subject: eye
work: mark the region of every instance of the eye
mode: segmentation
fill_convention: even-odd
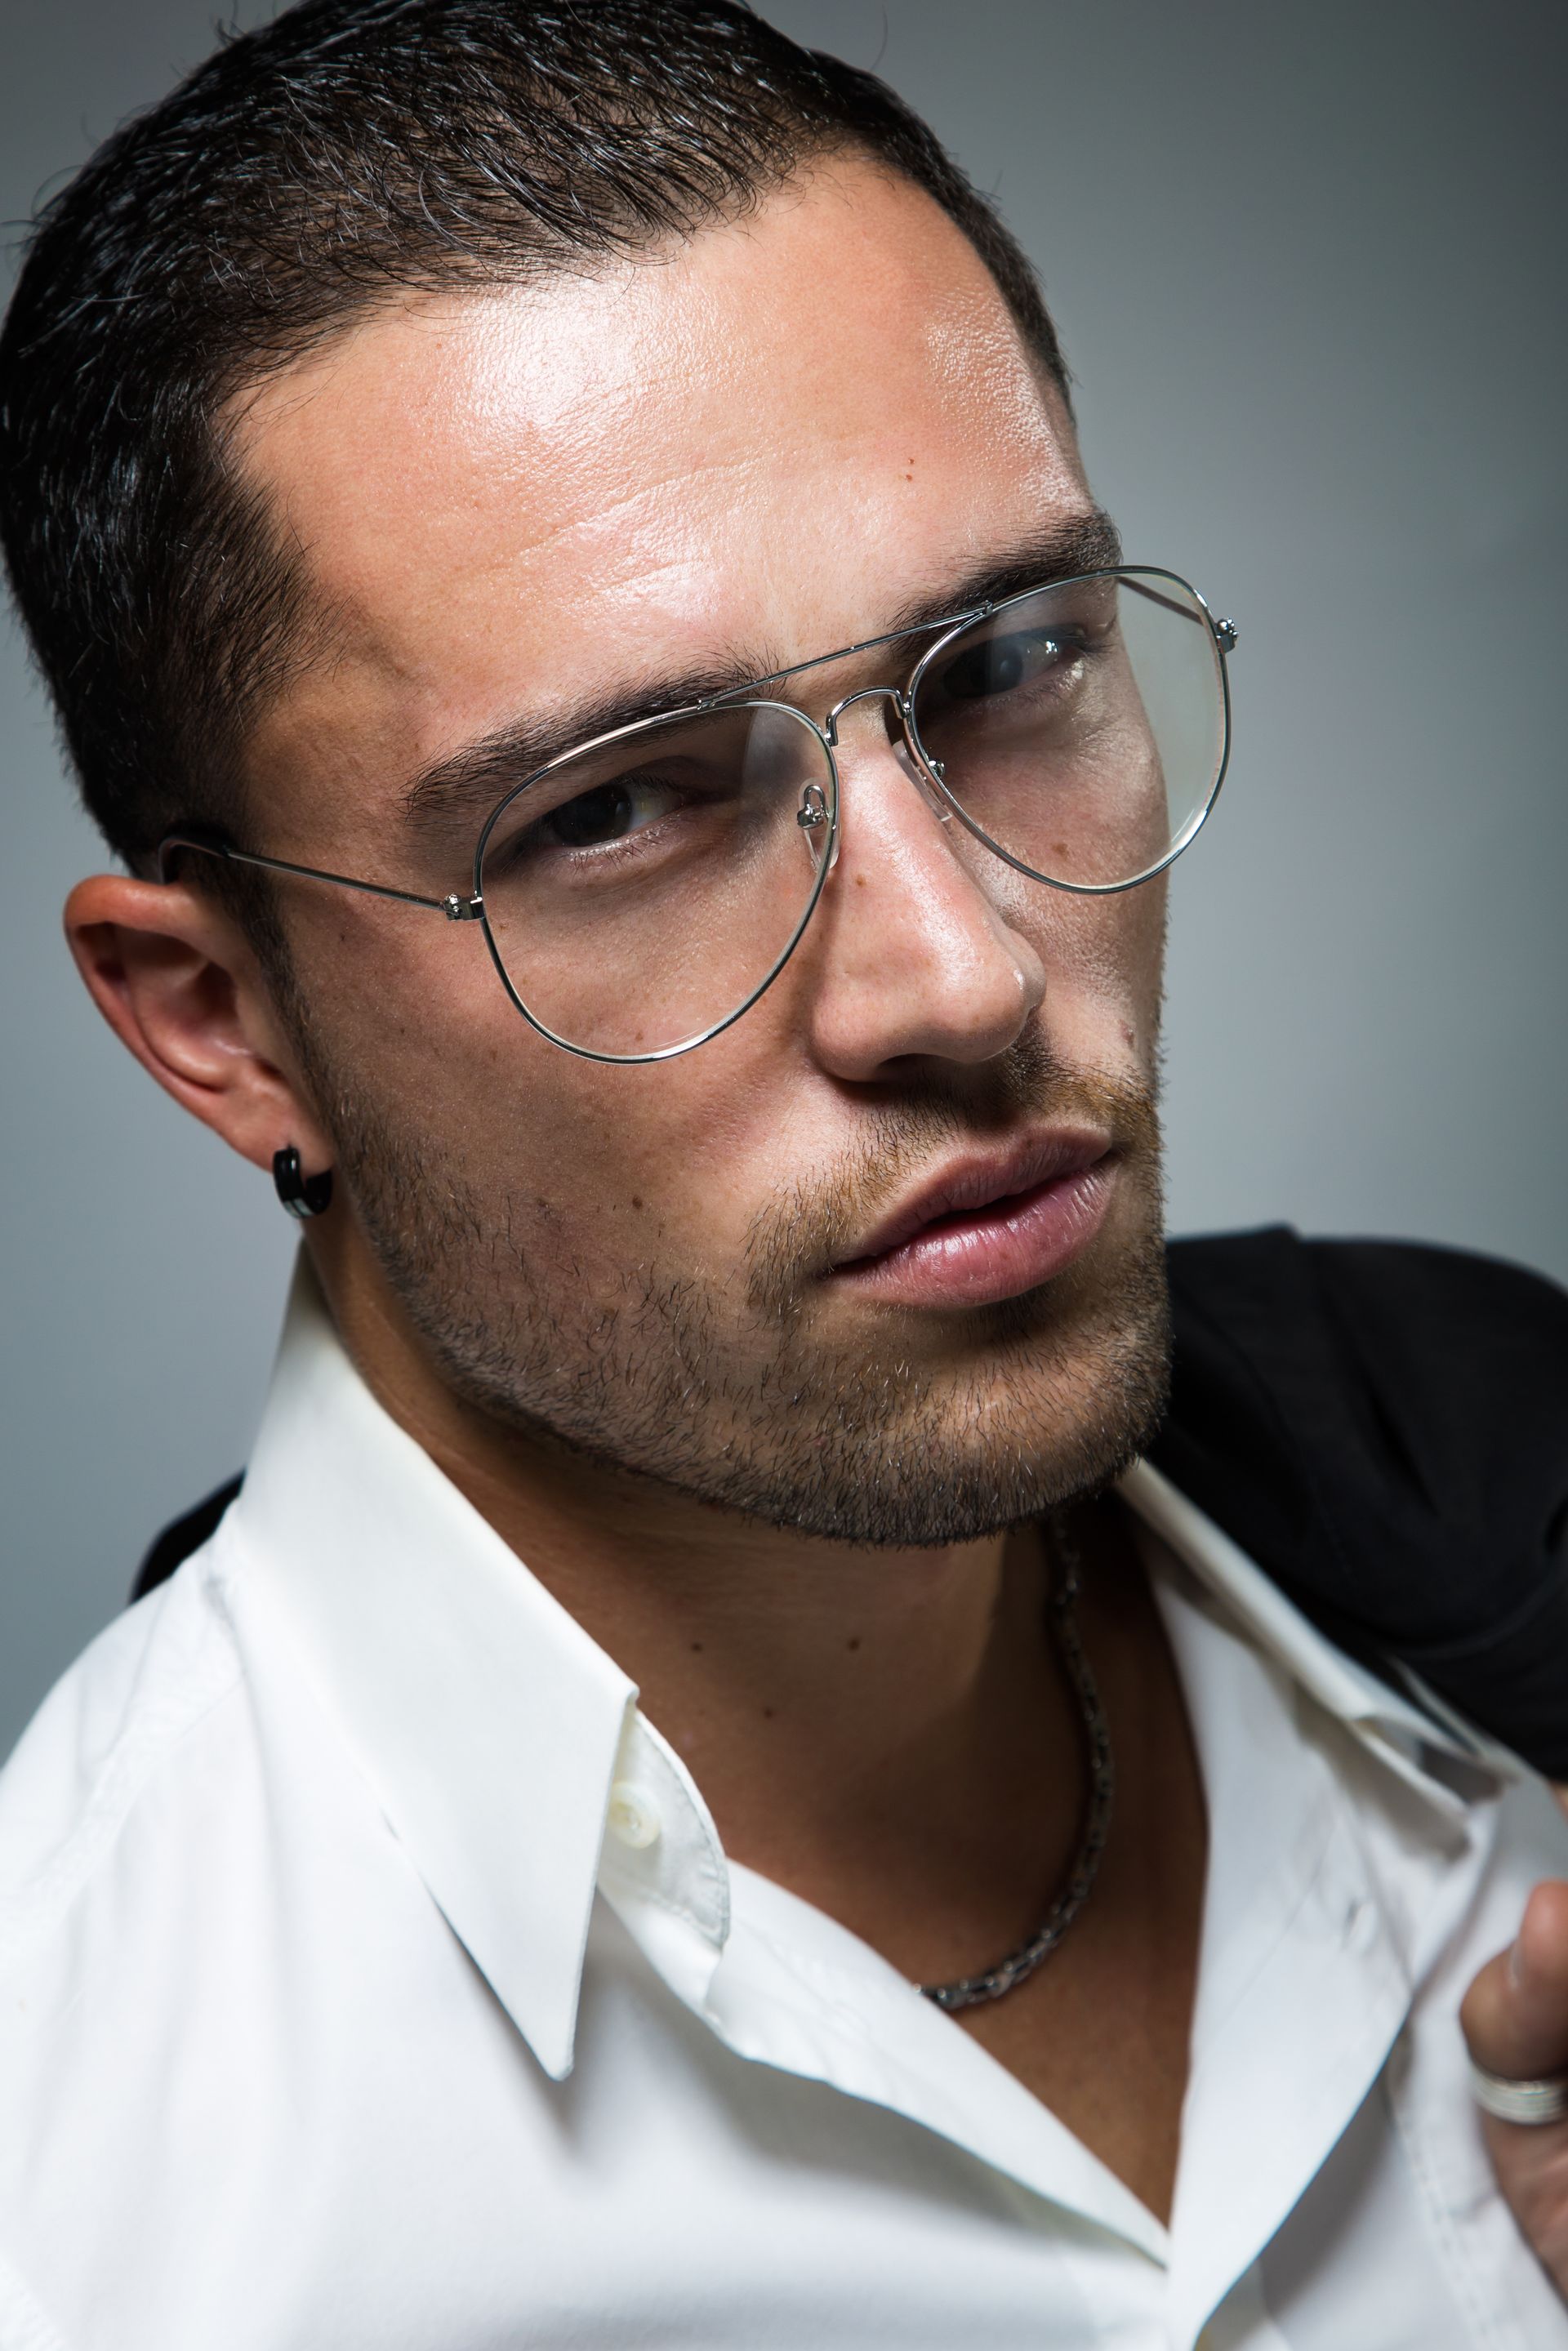
[[[632,776],[607,782],[578,795],[540,819],[530,831],[538,845],[590,850],[622,840],[656,821],[675,805],[678,796],[672,785],[654,777]]]
[[[993,638],[957,652],[931,682],[944,697],[956,702],[975,702],[1015,693],[1024,686],[1046,681],[1053,674],[1069,670],[1082,655],[1085,642],[1081,632],[1061,629],[1049,632],[1034,630]]]

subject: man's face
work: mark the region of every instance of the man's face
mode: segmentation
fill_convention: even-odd
[[[390,1287],[448,1386],[497,1419],[779,1523],[859,1541],[950,1541],[1019,1519],[1103,1476],[1145,1434],[1161,1392],[1164,1322],[1153,1088],[1163,913],[1159,883],[1101,900],[1051,892],[949,838],[894,753],[881,700],[844,716],[841,852],[802,945],[769,991],[719,1038],[666,1063],[605,1067],[537,1036],[506,999],[477,929],[303,882],[284,891],[303,1050],[350,1206],[333,1278]],[[522,288],[425,297],[371,320],[267,387],[238,420],[243,461],[285,519],[332,621],[329,653],[290,686],[259,729],[251,771],[253,846],[433,894],[464,887],[483,810],[457,791],[409,807],[413,781],[522,721],[544,725],[702,673],[768,673],[895,626],[1030,548],[1095,521],[1069,425],[969,244],[918,190],[844,161],[768,199],[752,217],[638,263]],[[951,1175],[969,1213],[889,1250],[890,1221]],[[832,670],[795,682],[802,706],[820,719],[847,680]]]

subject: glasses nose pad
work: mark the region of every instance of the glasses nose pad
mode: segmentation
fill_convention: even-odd
[[[905,742],[894,744],[894,755],[907,776],[937,819],[945,825],[951,822],[953,810],[931,776]]]
[[[830,872],[837,864],[839,853],[839,835],[831,822],[828,797],[822,786],[813,781],[804,786],[796,817],[814,867],[820,866],[824,846],[831,841],[828,853]]]

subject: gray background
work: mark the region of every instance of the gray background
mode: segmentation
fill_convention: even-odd
[[[1287,1217],[1309,1228],[1414,1234],[1508,1254],[1568,1277],[1568,1150],[1560,1040],[1568,978],[1564,864],[1563,139],[1568,11],[1515,5],[1233,5],[1231,0],[777,0],[767,12],[788,30],[881,70],[925,111],[1040,260],[1076,377],[1092,477],[1122,522],[1130,555],[1186,570],[1239,626],[1237,758],[1214,827],[1177,872],[1169,1031],[1172,1222],[1186,1230]],[[61,1667],[117,1607],[150,1533],[244,1459],[272,1347],[292,1242],[266,1183],[156,1093],[97,1022],[59,942],[59,901],[101,854],[62,780],[47,714],[14,632],[0,647],[5,808],[0,961],[6,1133],[0,1352],[0,1753]],[[127,111],[153,99],[212,45],[203,0],[5,0],[0,213],[15,222]]]

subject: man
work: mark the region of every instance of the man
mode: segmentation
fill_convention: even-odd
[[[1456,2010],[1464,1988],[1495,2105],[1564,2061],[1563,1914],[1562,1822],[1501,1749],[1396,1692],[1323,1639],[1144,1454],[1164,1408],[1166,1327],[1154,1094],[1165,867],[1199,828],[1224,768],[1227,627],[1175,573],[1126,563],[1082,476],[1055,340],[1022,258],[922,129],[886,92],[726,7],[315,0],[228,50],[105,152],[45,219],[6,329],[7,549],[89,800],[131,871],[82,883],[67,916],[83,977],[128,1048],[307,1220],[276,1384],[242,1492],[212,1540],[67,1677],[0,1792],[0,2341],[9,2346],[576,2343],[1535,2345],[1565,2339],[1552,2130],[1504,2121],[1495,2137],[1532,2252],[1490,2174]]]

